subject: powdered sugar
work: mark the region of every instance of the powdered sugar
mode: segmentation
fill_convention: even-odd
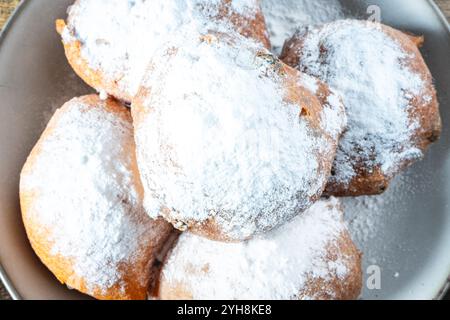
[[[386,239],[382,242],[377,241],[379,236],[394,238],[395,234],[385,234],[386,228],[394,223],[399,223],[410,218],[411,214],[408,209],[408,201],[424,191],[422,189],[427,187],[415,185],[418,177],[411,174],[411,172],[406,172],[399,175],[393,180],[389,189],[381,195],[375,196],[349,197],[343,199],[346,220],[348,223],[350,231],[354,240],[368,255],[366,260],[375,258],[373,255],[376,247],[384,245],[389,242],[399,243],[390,239]],[[377,254],[381,256],[383,250],[378,250]],[[425,180],[422,176],[420,179]]]
[[[143,113],[151,112],[151,116],[143,117],[138,112],[135,124],[139,166],[146,191],[145,203],[147,210],[155,216],[164,208],[171,210],[170,219],[189,225],[191,221],[205,222],[212,217],[230,237],[237,239],[244,239],[252,235],[272,228],[292,217],[310,206],[312,198],[320,193],[328,174],[319,165],[325,155],[331,159],[334,154],[333,145],[324,134],[312,134],[312,129],[308,120],[299,116],[299,106],[285,102],[286,90],[283,86],[283,77],[277,74],[277,60],[261,46],[242,37],[234,37],[226,40],[208,34],[202,42],[197,36],[186,42],[183,35],[183,45],[171,47],[167,53],[153,59],[152,68],[144,80],[144,89],[152,91],[144,100]],[[133,104],[133,115],[139,109]]]
[[[172,34],[176,34],[181,28],[203,29],[208,28],[218,29],[230,27],[223,20],[219,26],[217,19],[212,19],[221,13],[221,6],[229,6],[230,10],[229,14],[238,14],[244,17],[254,14],[259,8],[256,0],[234,0],[228,3],[221,0],[154,0],[150,1],[140,0],[78,0],[69,10],[68,26],[62,34],[65,44],[77,40],[81,42],[81,52],[82,56],[94,70],[101,70],[109,80],[115,80],[120,88],[132,97],[136,93],[146,67],[151,56]]]
[[[344,105],[343,106],[342,100],[338,92],[331,88],[325,88],[330,91],[325,98],[321,98],[323,109],[321,112],[321,124],[326,132],[337,141],[340,137],[347,124],[347,118]],[[308,90],[315,95],[318,96],[324,95],[320,87],[325,85],[316,78],[306,74],[302,74],[300,81],[300,85]]]
[[[418,124],[410,119],[409,114],[412,95],[419,95],[424,89],[424,82],[419,74],[410,70],[405,61],[410,58],[397,41],[385,33],[378,24],[352,20],[344,20],[320,27],[303,29],[295,36],[301,39],[306,35],[300,56],[299,69],[318,77],[340,92],[343,98],[349,120],[348,129],[341,140],[335,166],[335,175],[330,182],[347,185],[356,174],[356,168],[361,166],[369,170],[379,166],[387,176],[395,173],[400,163],[406,160],[418,158],[423,154],[411,141]]]
[[[230,0],[229,4],[233,12],[242,16],[250,19],[254,17],[259,10],[259,0]],[[209,0],[205,3],[208,3],[208,5],[213,5],[217,8],[225,2],[222,0]]]
[[[421,227],[410,226],[413,219],[414,226],[419,225],[409,203],[423,191],[416,190],[417,177],[401,174],[395,178],[387,191],[380,196],[368,196],[343,198],[345,218],[349,226],[349,230],[355,243],[364,252],[363,266],[364,270],[372,266],[377,266],[381,268],[383,276],[383,291],[389,286],[399,286],[397,274],[400,269],[403,274],[411,274],[416,271],[409,263],[416,266],[417,262],[412,263],[415,259],[419,259],[417,252],[422,250],[423,240],[417,236]],[[377,298],[377,294],[365,287],[363,295],[369,298]],[[370,277],[372,273],[368,273],[365,278]],[[423,212],[428,218],[428,212]]]
[[[68,280],[73,286],[77,279],[84,279],[90,291],[101,289],[105,290],[115,285],[124,286],[119,269],[120,264],[133,264],[143,248],[153,236],[153,229],[157,226],[149,222],[143,209],[139,178],[131,171],[136,165],[134,156],[130,151],[134,145],[131,122],[103,108],[107,102],[100,102],[97,107],[90,106],[81,98],[76,98],[59,110],[50,122],[51,130],[38,144],[38,154],[33,159],[31,170],[22,175],[21,184],[21,192],[35,194],[31,203],[32,207],[26,214],[35,213],[29,218],[40,226],[51,245],[51,256],[68,258],[73,264],[73,279]],[[145,286],[147,279],[138,277],[134,279]]]
[[[335,91],[331,88],[331,92],[327,99],[326,103],[324,104],[324,108],[321,115],[322,124],[327,132],[333,137],[339,139],[343,131],[342,128],[347,128],[347,117],[345,111],[343,112],[344,116],[336,116],[336,110],[343,106],[343,104],[340,95]]]
[[[339,1],[335,0],[261,0],[261,5],[265,18],[274,52],[280,53],[285,41],[294,34],[298,27],[307,25],[311,25],[333,21],[344,17],[344,11]]]
[[[376,235],[376,231],[380,229],[382,220],[389,219],[390,213],[383,209],[383,208],[387,201],[392,200],[392,193],[390,189],[384,194],[380,196],[368,196],[344,198],[343,201],[345,208],[345,212],[346,218],[349,223],[350,229],[354,239],[359,244],[364,246],[371,241],[375,241],[374,236]]]
[[[356,261],[356,257],[348,256],[338,252],[337,259],[330,260],[328,256],[328,246],[335,244],[346,228],[343,222],[339,201],[335,199],[319,201],[305,213],[280,228],[246,242],[229,244],[210,241],[188,233],[184,233],[170,256],[162,272],[161,287],[163,291],[169,288],[180,288],[194,299],[296,299],[300,296],[305,299],[314,299],[314,296],[303,296],[309,282],[319,278],[328,281],[333,278],[343,281],[349,274],[349,266]],[[327,290],[326,286],[318,289],[314,292],[319,295],[321,290]]]

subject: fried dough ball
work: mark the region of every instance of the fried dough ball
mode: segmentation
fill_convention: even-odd
[[[163,220],[152,220],[145,212],[142,204],[143,192],[137,169],[131,117],[128,108],[112,100],[101,101],[96,94],[72,99],[57,111],[31,153],[21,173],[20,196],[23,219],[28,236],[37,255],[62,284],[99,299],[146,299],[148,288],[153,276],[150,269],[159,250],[173,231],[172,227]]]
[[[309,210],[278,229],[243,243],[224,243],[211,241],[188,233],[182,234],[163,267],[156,293],[160,299],[183,299],[266,300],[309,299],[320,300],[341,300],[358,299],[362,286],[361,255],[351,239],[343,219],[340,202],[335,198],[317,202]]]
[[[324,84],[287,66],[263,47],[243,37],[209,33],[200,37],[194,36],[168,45],[166,49],[153,58],[140,90],[132,104],[139,167],[145,191],[145,207],[152,217],[162,216],[180,230],[187,230],[217,241],[243,241],[285,223],[308,208],[320,197],[329,177],[339,138],[345,125],[345,113],[340,98]]]
[[[423,38],[411,36],[387,26],[377,23],[354,20],[343,20],[319,26],[300,29],[285,45],[281,59],[291,66],[312,76],[317,77],[341,94],[348,115],[348,127],[340,142],[336,160],[333,166],[333,174],[326,189],[326,195],[343,196],[355,196],[380,194],[386,190],[394,176],[424,156],[428,146],[439,138],[441,131],[441,122],[438,102],[431,74],[418,48],[423,42]]]
[[[237,32],[261,42],[266,46],[270,47],[264,19],[258,0],[154,0],[150,1],[140,0],[77,0],[68,10],[67,24],[62,20],[57,20],[57,30],[62,36],[67,58],[76,73],[88,84],[103,94],[107,93],[129,103],[136,93],[149,59],[172,35],[180,33],[183,28],[190,28],[200,30],[213,30],[232,33]]]

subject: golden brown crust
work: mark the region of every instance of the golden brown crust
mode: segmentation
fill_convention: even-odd
[[[334,272],[331,277],[323,278],[314,278],[310,280],[305,288],[299,293],[299,299],[303,299],[311,297],[315,300],[357,300],[361,294],[362,286],[362,255],[353,242],[348,232],[342,232],[341,236],[334,242],[329,245],[327,259],[332,262],[339,261],[343,262],[348,271],[344,277],[340,276]]]
[[[431,74],[418,48],[423,45],[424,37],[406,34],[389,26],[381,25],[383,31],[398,42],[406,53],[411,53],[405,62],[413,72],[419,74],[425,83],[425,91],[420,94],[415,96],[411,101],[410,119],[417,121],[419,125],[416,128],[411,142],[422,151],[426,151],[430,144],[438,140],[441,133],[442,125],[439,110],[439,105]],[[349,184],[337,183],[331,181],[327,186],[324,194],[328,196],[351,196],[374,195],[380,194],[387,190],[391,181],[396,173],[400,172],[416,161],[414,160],[405,160],[398,165],[397,172],[386,174],[381,170],[381,166],[377,166],[373,168],[367,168],[362,161],[355,167],[356,175]],[[291,66],[297,67],[300,61],[303,45],[303,41],[307,34],[302,38],[295,36],[286,42],[280,57],[284,62]],[[431,100],[424,99],[431,96]]]
[[[89,294],[98,299],[107,300],[143,300],[147,298],[147,291],[151,276],[151,267],[159,251],[173,231],[172,227],[164,221],[153,222],[145,213],[136,218],[144,224],[151,226],[152,237],[147,237],[139,252],[134,253],[138,258],[131,263],[124,263],[117,266],[120,274],[120,281],[106,289],[88,284],[83,277],[75,272],[73,259],[61,255],[52,253],[53,243],[51,239],[52,230],[42,225],[38,218],[39,214],[34,203],[40,195],[36,190],[31,191],[21,186],[20,200],[23,221],[30,242],[37,255],[60,282],[83,293]],[[37,160],[43,151],[42,145],[53,133],[54,129],[58,127],[61,117],[70,106],[70,102],[57,111],[28,158],[21,174],[21,181],[25,180],[34,169]],[[119,103],[111,99],[102,102],[97,95],[90,95],[79,98],[84,104],[94,108],[103,108],[126,121],[132,122],[129,110]],[[142,194],[143,190],[139,179],[136,179],[136,190]],[[134,154],[134,145],[130,145],[128,152]],[[138,178],[137,163],[132,169]]]
[[[328,253],[326,258],[328,263],[333,262],[340,261],[348,271],[345,276],[339,275],[334,271],[326,277],[322,278],[318,277],[310,277],[304,288],[301,288],[297,298],[300,300],[308,299],[319,300],[355,300],[360,297],[362,288],[362,255],[352,240],[350,234],[345,230],[341,235],[328,245]],[[154,297],[163,300],[193,300],[193,293],[182,283],[170,283],[164,280],[164,278],[161,274],[154,292]],[[207,272],[207,270],[200,271],[193,269],[190,273]]]
[[[68,43],[63,42],[66,56],[69,63],[77,75],[87,84],[99,92],[105,92],[118,99],[127,103],[130,103],[134,95],[119,85],[119,81],[125,75],[119,75],[114,78],[108,77],[102,69],[97,70],[90,67],[88,62],[83,57],[81,53],[82,45],[79,41],[75,40]],[[240,34],[246,37],[254,39],[261,42],[266,48],[270,48],[270,43],[264,17],[261,10],[257,12],[254,19],[249,19],[238,14],[229,12],[230,8],[229,3],[233,0],[224,0],[220,10],[219,16],[214,18],[221,20],[229,20]],[[61,36],[66,27],[65,20],[59,19],[56,22],[56,30]]]
[[[79,41],[74,41],[67,43],[63,42],[66,56],[69,63],[77,75],[87,84],[99,92],[105,92],[114,97],[125,102],[131,102],[132,96],[127,91],[122,89],[118,84],[119,78],[115,79],[109,79],[102,70],[96,70],[90,67],[88,62],[83,57],[81,53],[82,45]],[[56,20],[56,29],[61,35],[66,25],[64,20]]]
[[[219,10],[219,15],[215,18],[218,20],[229,20],[235,28],[237,32],[245,37],[256,40],[260,42],[268,49],[270,49],[271,45],[268,34],[264,14],[263,16],[262,10],[258,10],[255,15],[253,19],[248,18],[233,12],[230,12],[231,4],[233,0],[223,0],[221,6]]]
[[[356,175],[348,185],[333,183],[328,183],[324,192],[324,196],[348,197],[351,196],[377,195],[381,194],[387,190],[393,177],[391,177],[382,172],[380,166],[368,170],[362,165],[356,168]]]
[[[322,121],[322,112],[329,97],[332,93],[327,85],[317,80],[318,88],[317,93],[313,93],[302,84],[302,79],[306,76],[265,51],[255,53],[256,56],[264,56],[265,59],[270,59],[270,65],[283,81],[283,86],[285,94],[284,100],[291,105],[298,106],[298,111],[299,117],[305,118],[312,132],[310,135],[324,137],[326,141],[327,148],[322,148],[321,153],[317,157],[319,164],[319,171],[327,177],[329,176],[336,153],[339,137],[334,137],[325,131]],[[200,222],[196,221],[185,221],[181,222],[172,218],[170,210],[162,210],[162,216],[177,228],[184,231],[188,229],[193,233],[212,240],[224,242],[239,242],[247,239],[235,239],[226,233],[215,218]],[[138,132],[152,112],[152,106],[148,105],[149,98],[152,89],[142,85],[132,103],[132,113],[135,132]],[[233,38],[228,35],[213,33],[200,38],[208,43],[212,41],[223,41],[233,44]],[[325,180],[322,188],[308,199],[311,204],[317,201],[321,196],[326,184]],[[177,55],[177,48],[173,48],[168,56],[168,63],[170,64],[171,55]],[[345,117],[343,104],[339,112],[341,117]],[[147,72],[151,72],[156,67],[151,63]]]

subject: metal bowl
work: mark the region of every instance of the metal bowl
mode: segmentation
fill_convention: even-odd
[[[432,1],[422,0],[373,0],[369,1],[341,0],[349,15],[360,18],[366,18],[368,5],[377,5],[381,8],[382,22],[401,29],[425,35],[426,43],[422,51],[434,76],[440,99],[444,130],[441,140],[432,147],[425,160],[417,164],[401,177],[401,182],[395,182],[390,195],[383,204],[381,218],[371,236],[371,241],[360,244],[365,254],[364,262],[366,269],[375,263],[381,270],[381,289],[370,291],[366,285],[362,299],[434,299],[443,294],[450,270],[450,101],[450,29],[445,19]],[[66,61],[60,40],[54,29],[54,20],[65,16],[66,8],[73,0],[44,0],[36,1],[24,0],[0,37],[0,43],[0,234],[0,276],[14,299],[84,299],[88,297],[60,285],[34,254],[27,239],[21,218],[18,195],[19,174],[28,154],[42,132],[54,110],[72,97],[91,92],[73,72]],[[403,192],[394,192],[406,186]]]

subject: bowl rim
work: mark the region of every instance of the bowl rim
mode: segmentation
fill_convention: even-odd
[[[13,26],[15,20],[18,16],[20,12],[31,0],[21,0],[8,19],[0,32],[0,46],[2,45],[4,37]],[[4,285],[6,290],[13,300],[24,300],[19,293],[15,288],[12,282],[3,268],[0,260],[0,282]],[[433,9],[438,16],[441,22],[447,30],[449,37],[450,35],[450,23],[434,0],[426,0]],[[450,270],[448,275],[447,280],[443,285],[441,289],[435,298],[437,300],[442,300],[449,291],[450,293]]]
[[[0,47],[3,43],[4,37],[8,33],[12,26],[19,13],[25,6],[30,0],[21,0],[9,17],[0,31]],[[23,299],[15,288],[12,282],[9,278],[0,261],[0,281],[4,286],[10,296],[14,300],[23,300]]]

